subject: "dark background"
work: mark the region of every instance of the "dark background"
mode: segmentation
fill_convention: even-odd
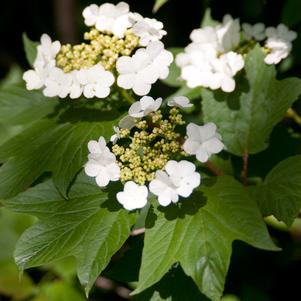
[[[207,7],[211,7],[214,19],[221,20],[226,13],[230,13],[234,17],[239,17],[241,21],[253,23],[262,22],[268,25],[275,26],[282,22],[288,25],[299,34],[299,38],[294,42],[294,48],[289,60],[279,66],[279,77],[285,77],[289,75],[301,76],[301,0],[239,0],[235,1],[217,0],[171,0],[161,8],[157,14],[152,15],[153,0],[127,0],[132,11],[136,11],[145,16],[154,17],[164,22],[165,28],[169,34],[163,39],[167,47],[184,46],[189,43],[189,35],[192,29],[199,27],[203,15]],[[266,252],[254,249],[241,243],[235,243],[229,274],[227,279],[225,292],[236,294],[243,301],[296,301],[301,300],[300,285],[300,276],[301,266],[301,236],[299,226],[288,232],[283,232],[271,229],[272,233],[284,251],[278,253]],[[75,0],[29,0],[25,1],[15,0],[2,0],[0,15],[0,77],[4,77],[12,65],[16,64],[25,69],[29,67],[26,61],[22,43],[22,33],[26,32],[30,39],[38,41],[43,33],[47,33],[54,39],[58,39],[64,43],[68,42],[73,43],[80,42],[85,28],[81,14],[83,8],[92,3],[100,4],[100,1]],[[115,296],[110,296],[107,300],[122,300]],[[97,301],[99,296],[96,291],[92,299]],[[115,3],[120,1],[109,1]]]

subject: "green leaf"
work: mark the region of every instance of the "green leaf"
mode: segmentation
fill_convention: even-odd
[[[187,275],[193,278],[202,293],[214,301],[220,300],[222,294],[231,254],[231,245],[234,240],[242,240],[255,247],[267,250],[278,250],[270,238],[256,203],[249,196],[245,189],[230,176],[218,177],[216,184],[211,187],[202,186],[201,191],[197,191],[191,198],[182,202],[180,210],[175,206],[160,210],[149,224],[154,223],[153,227],[147,225],[138,286],[134,293],[138,293],[158,282],[174,263],[179,262]]]
[[[215,26],[219,24],[219,22],[214,20],[211,15],[211,9],[209,8],[207,8],[204,15],[202,20],[201,27],[211,26]]]
[[[23,33],[22,37],[23,41],[24,49],[28,63],[32,66],[33,66],[33,64],[37,55],[37,47],[39,43],[38,42],[34,42],[30,40],[26,34],[27,33]]]
[[[184,81],[180,79],[181,71],[181,70],[176,64],[175,59],[177,54],[183,52],[184,50],[184,49],[179,47],[176,47],[172,48],[167,49],[173,54],[174,58],[174,59],[171,65],[170,65],[168,77],[166,79],[162,80],[166,85],[173,87],[180,87],[184,85],[185,83]]]
[[[26,124],[31,123],[44,117],[49,114],[53,112],[58,103],[57,99],[50,99],[43,96],[40,92],[32,91],[28,91],[23,87],[15,85],[4,86],[0,91],[0,117],[1,123],[12,125]]]
[[[168,2],[168,0],[155,0],[155,3],[153,7],[153,13],[156,13],[164,4]]]
[[[301,155],[297,155],[288,158],[282,161],[278,164],[270,171],[261,185],[255,187],[251,187],[250,190],[252,195],[256,200],[264,216],[274,215],[279,221],[284,221],[289,227],[293,222],[299,213],[301,206]]]
[[[263,151],[268,145],[267,141],[274,127],[284,116],[287,110],[299,96],[301,92],[301,80],[296,78],[290,78],[279,81],[275,79],[276,72],[274,66],[269,66],[263,62],[264,54],[258,45],[247,56],[245,60],[245,77],[240,79],[237,83],[236,90],[232,93],[224,93],[220,91],[211,91],[204,89],[202,93],[203,98],[202,102],[205,122],[215,122],[226,146],[228,151],[236,155],[241,156],[246,152],[253,154]]]
[[[135,221],[135,215],[117,207],[115,196],[103,191],[83,175],[77,179],[71,189],[68,201],[63,199],[51,181],[40,184],[6,202],[7,207],[17,212],[32,214],[40,218],[39,222],[24,232],[17,244],[15,255],[16,262],[20,269],[43,265],[67,256],[74,256],[77,261],[77,272],[81,283],[88,293],[95,280],[109,262],[112,256],[118,251],[130,234],[130,229]]]
[[[11,66],[8,73],[5,78],[0,81],[0,88],[2,88],[6,86],[17,84],[19,84],[23,82],[22,75],[23,75],[23,71],[20,66],[16,64]]]
[[[35,124],[17,136],[7,142],[0,147],[0,162],[5,162],[0,169],[0,198],[4,199],[12,197],[27,188],[45,172],[52,172],[53,180],[58,189],[64,197],[67,197],[68,188],[74,177],[87,160],[88,151],[87,146],[88,141],[103,136],[107,139],[110,137],[113,131],[113,127],[117,122],[114,120],[107,120],[100,122],[83,122],[72,124],[68,123],[62,124],[56,124],[52,121],[42,121]]]

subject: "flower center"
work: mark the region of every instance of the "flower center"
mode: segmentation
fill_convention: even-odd
[[[139,38],[134,35],[131,30],[127,30],[123,38],[118,38],[117,36],[107,33],[102,33],[94,28],[92,30],[84,34],[84,39],[91,42],[72,46],[73,45],[67,44],[62,46],[56,58],[56,65],[66,73],[68,73],[74,70],[78,70],[91,67],[99,63],[107,70],[111,70],[115,67],[117,59],[121,56],[129,56],[138,45],[139,43]]]
[[[155,171],[163,169],[168,161],[180,155],[184,155],[182,148],[183,142],[181,138],[181,134],[177,131],[177,126],[184,125],[185,123],[182,118],[182,116],[177,108],[172,108],[167,119],[164,120],[160,110],[144,117],[144,120],[136,120],[134,128],[130,131],[127,129],[120,129],[120,142],[125,146],[121,146],[117,143],[111,148],[116,157],[121,171],[120,178],[123,183],[132,180],[141,186],[155,178]]]

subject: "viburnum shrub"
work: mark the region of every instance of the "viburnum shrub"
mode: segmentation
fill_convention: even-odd
[[[14,211],[33,215],[38,218],[36,223],[24,232],[16,246],[15,261],[21,270],[50,263],[58,259],[71,256],[75,257],[78,277],[88,295],[97,277],[102,273],[109,275],[113,256],[115,267],[119,268],[118,258],[131,251],[135,256],[134,263],[123,262],[120,266],[123,281],[131,282],[133,300],[158,300],[162,288],[171,292],[184,288],[178,273],[191,277],[200,291],[198,297],[189,297],[193,292],[187,288],[185,300],[203,300],[201,293],[213,301],[221,299],[230,262],[233,240],[240,240],[262,250],[279,251],[281,247],[269,234],[264,218],[270,216],[290,226],[299,213],[301,205],[301,154],[289,152],[276,162],[263,166],[258,154],[268,149],[275,152],[282,141],[270,146],[270,135],[284,118],[291,117],[301,124],[292,107],[301,93],[301,80],[297,78],[277,79],[276,65],[289,55],[297,35],[283,24],[267,28],[261,23],[250,25],[226,15],[221,24],[211,19],[208,12],[202,27],[192,31],[190,44],[184,48],[165,49],[162,40],[167,33],[161,22],[130,11],[128,4],[121,2],[116,5],[108,3],[98,5],[94,3],[83,10],[84,21],[88,28],[80,45],[62,44],[43,34],[39,43],[33,42],[24,36],[25,49],[31,68],[22,75],[27,86],[13,85],[2,90],[0,97],[0,115],[11,127],[7,139],[0,146],[0,196],[4,206]],[[158,80],[179,90],[163,100],[152,92],[152,87]],[[144,245],[132,243],[128,240],[142,241]],[[291,136],[294,129],[288,129],[285,134]],[[167,277],[174,277],[173,286]],[[134,278],[132,270],[140,272]],[[260,172],[254,166],[263,167]]]

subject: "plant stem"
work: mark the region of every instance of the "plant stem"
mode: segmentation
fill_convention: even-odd
[[[248,163],[249,155],[247,149],[244,153],[243,157],[243,161],[242,178],[243,184],[244,186],[248,186],[248,165],[249,161]]]
[[[125,90],[123,89],[119,89],[119,90],[121,94],[124,98],[129,104],[134,104],[132,103],[136,102],[135,98],[131,95]]]
[[[218,168],[215,164],[210,161],[207,161],[206,164],[207,169],[213,174],[217,176],[223,176],[224,174],[224,172]]]
[[[301,125],[301,118],[296,111],[291,108],[289,108],[286,114],[287,117],[293,119],[300,127]]]

